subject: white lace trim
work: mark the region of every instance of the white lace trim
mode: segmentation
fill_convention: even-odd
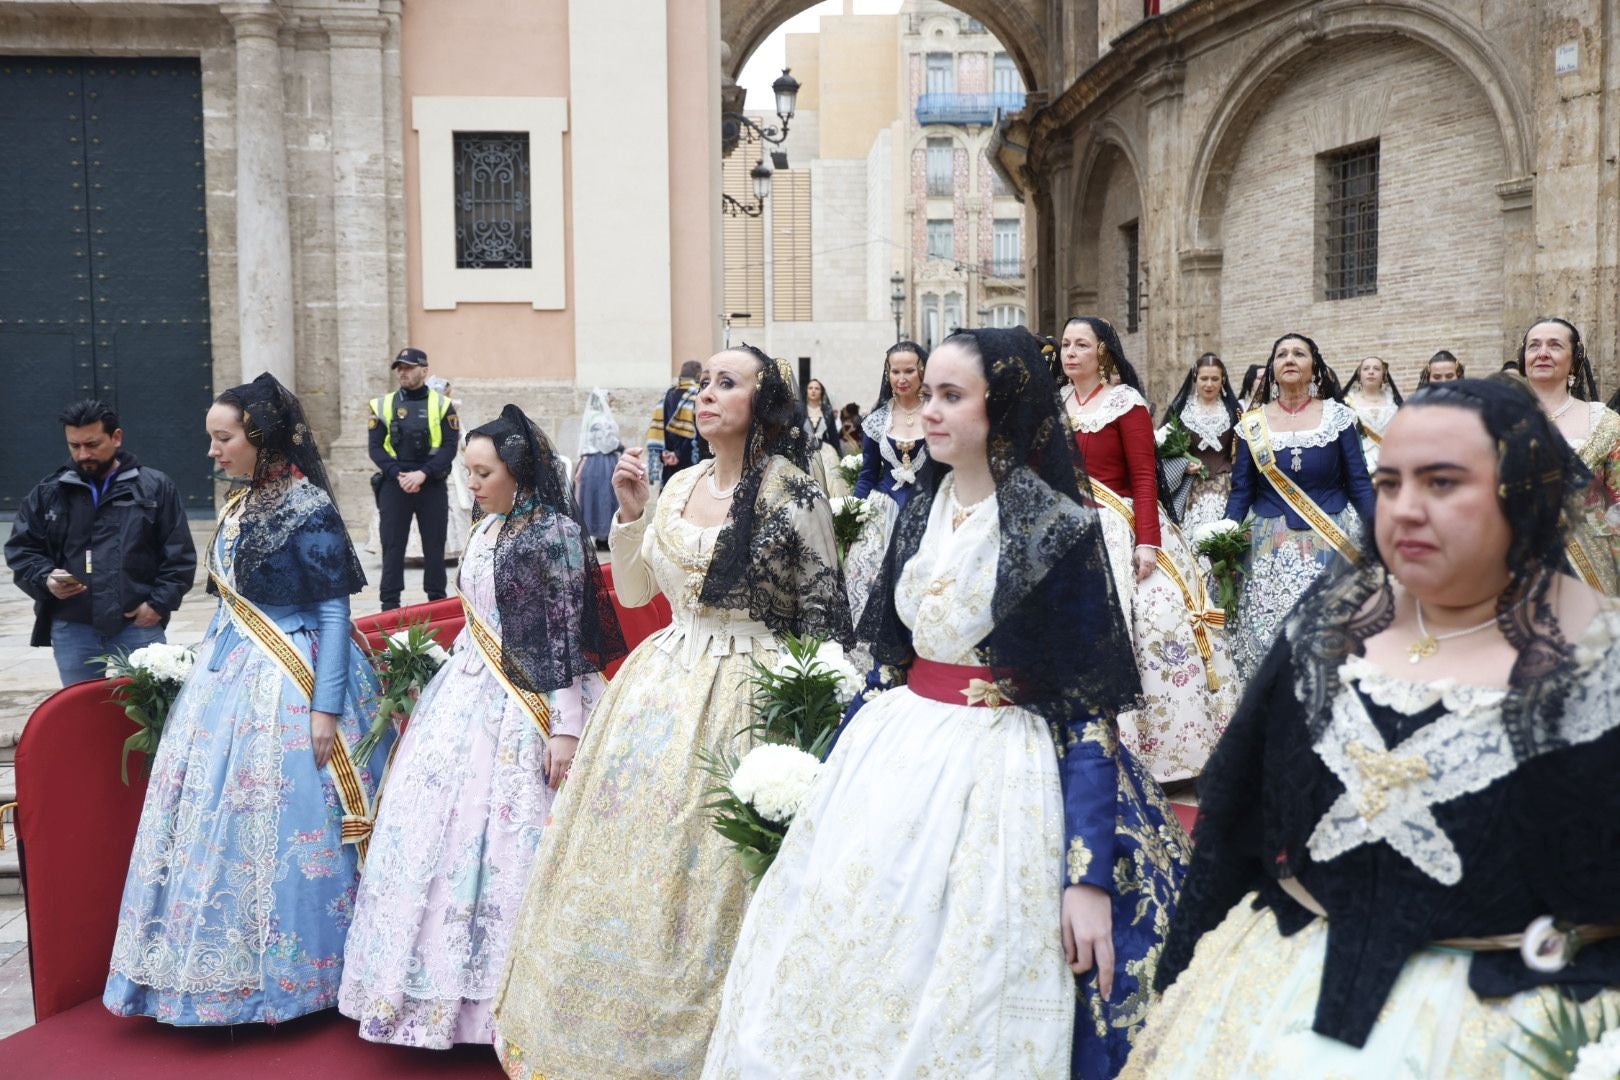
[[[1282,432],[1271,429],[1271,441],[1274,449],[1325,447],[1335,442],[1342,431],[1355,425],[1357,416],[1352,409],[1336,401],[1327,400],[1322,402],[1322,416],[1317,426],[1306,430]],[[1239,437],[1243,437],[1240,429]]]
[[[1220,450],[1223,436],[1234,426],[1224,404],[1206,406],[1190,400],[1182,409],[1179,418],[1186,429],[1200,438],[1199,450]]]
[[[1130,386],[1120,385],[1111,388],[1104,393],[1095,411],[1077,416],[1069,412],[1070,421],[1077,431],[1094,434],[1126,414],[1133,408],[1140,406],[1146,409],[1146,402],[1138,392]],[[1064,387],[1062,391],[1065,401],[1069,398],[1077,398],[1077,394],[1072,384]]]
[[[1414,716],[1443,701],[1448,712],[1461,712],[1484,706],[1500,704],[1508,691],[1498,687],[1463,684],[1452,678],[1427,681],[1410,681],[1388,673],[1363,657],[1350,655],[1342,664],[1340,670],[1341,683],[1348,685],[1353,680],[1376,704],[1393,709],[1407,716]]]
[[[892,476],[899,487],[914,483],[917,473],[928,461],[927,443],[920,437],[916,440],[910,466],[903,464],[892,443],[889,435],[893,408],[891,399],[877,406],[862,422],[862,430],[879,446],[880,454],[889,465]]]
[[[1405,684],[1362,661],[1343,665],[1344,687],[1334,701],[1332,718],[1313,748],[1346,789],[1322,817],[1307,844],[1314,859],[1324,862],[1370,842],[1385,841],[1426,875],[1445,885],[1458,885],[1463,874],[1459,853],[1433,816],[1433,807],[1482,790],[1514,771],[1519,764],[1499,716],[1505,693],[1486,687],[1469,687],[1447,680],[1430,687]],[[1566,706],[1568,744],[1585,744],[1620,726],[1620,659],[1610,647],[1620,620],[1612,603],[1596,618],[1576,651],[1584,672]],[[1353,685],[1353,679],[1372,697],[1404,712],[1443,699],[1448,711],[1394,747],[1388,747]]]
[[[1387,389],[1381,398],[1369,400],[1358,393],[1348,395],[1349,400],[1353,405],[1354,410],[1365,426],[1380,434],[1385,430],[1400,407],[1393,400]]]

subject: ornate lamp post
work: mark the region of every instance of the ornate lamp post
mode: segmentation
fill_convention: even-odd
[[[785,68],[772,85],[780,126],[764,126],[740,113],[726,112],[722,114],[722,138],[729,146],[738,139],[743,128],[749,129],[762,143],[778,146],[785,141],[796,107],[796,98],[801,84],[790,75],[790,69]],[[753,181],[754,203],[746,204],[727,194],[722,195],[723,211],[729,215],[762,216],[765,202],[770,193],[773,170],[765,161],[763,155],[749,173]],[[786,167],[785,156],[773,154],[779,167]]]
[[[890,278],[892,292],[890,297],[895,325],[895,338],[897,342],[903,338],[901,324],[906,299],[905,286],[905,277],[897,270]]]

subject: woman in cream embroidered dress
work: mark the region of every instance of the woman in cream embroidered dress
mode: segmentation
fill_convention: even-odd
[[[1236,423],[1239,413],[1238,399],[1232,389],[1224,364],[1215,353],[1204,353],[1193,365],[1167,411],[1168,415],[1178,417],[1193,439],[1193,449],[1199,460],[1199,469],[1191,479],[1180,526],[1184,535],[1195,538],[1197,527],[1222,520],[1230,490]]]
[[[1136,664],[1143,687],[1143,706],[1119,717],[1120,736],[1162,784],[1197,777],[1235,707],[1239,689],[1223,635],[1211,621],[1215,611],[1194,553],[1169,515],[1161,512],[1160,497],[1164,490],[1158,471],[1152,422],[1137,378],[1110,324],[1100,318],[1074,316],[1064,327],[1059,354],[1066,381],[1060,397],[1095,491],[1104,487],[1118,497],[1118,507],[1099,495],[1098,503],[1117,593],[1126,608]],[[1160,562],[1160,556],[1175,569],[1180,585]],[[1108,385],[1116,374],[1121,384]]]
[[[1279,471],[1316,504],[1353,546],[1359,546],[1373,511],[1373,496],[1354,411],[1338,401],[1338,381],[1310,337],[1288,333],[1276,341],[1256,392],[1256,409],[1263,418]],[[1235,618],[1228,612],[1227,631],[1238,670],[1245,683],[1257,671],[1285,617],[1302,594],[1341,553],[1300,515],[1258,468],[1240,420],[1236,463],[1225,518],[1240,523],[1254,514],[1244,585]]]
[[[1532,325],[1523,338],[1517,359],[1520,372],[1526,376],[1544,410],[1593,475],[1570,529],[1569,552],[1572,569],[1589,585],[1611,595],[1620,594],[1620,416],[1601,402],[1586,351],[1577,328],[1561,318],[1546,318]]]
[[[230,499],[210,548],[209,572],[259,610],[272,626],[262,635],[291,641],[301,669],[296,681],[222,601],[199,648],[197,663],[167,718],[150,775],[120,907],[104,1003],[115,1014],[151,1016],[177,1026],[285,1021],[335,1004],[359,875],[359,846],[342,839],[345,812],[367,817],[369,806],[342,804],[339,775],[351,779],[364,800],[376,786],[370,769],[343,775],[333,753],[353,746],[370,726],[377,688],[369,663],[350,639],[349,596],[366,582],[331,494],[315,443],[297,399],[266,373],[252,383],[225,391],[208,412],[209,454],[228,475],[252,482]],[[313,695],[300,683],[313,675]]]
[[[851,636],[827,501],[803,470],[805,443],[791,386],[773,361],[747,345],[710,358],[696,402],[696,423],[716,456],[668,481],[655,507],[650,507],[642,449],[628,448],[614,474],[620,509],[609,538],[619,602],[639,607],[661,591],[672,604],[673,622],[634,649],[602,698],[540,846],[496,1005],[497,1049],[510,1076],[554,1080],[693,1076],[703,1063],[724,976],[750,891],[747,874],[702,807],[714,778],[704,770],[704,754],[745,750],[736,735],[754,720],[748,675],[756,658],[771,662],[778,633],[813,634],[848,644]]]
[[[1343,402],[1355,412],[1360,426],[1363,452],[1370,473],[1376,470],[1380,443],[1383,433],[1403,402],[1399,389],[1395,386],[1388,364],[1379,357],[1369,355],[1359,365],[1356,377],[1344,395]]]
[[[865,500],[869,510],[867,523],[845,558],[844,569],[852,616],[858,623],[887,551],[896,517],[917,488],[918,479],[931,467],[920,419],[920,393],[928,355],[925,348],[907,340],[891,346],[885,356],[883,378],[878,403],[861,422],[863,462],[853,496]]]
[[[368,1040],[443,1049],[455,1043],[493,1043],[492,1006],[531,866],[557,789],[566,776],[592,704],[602,693],[601,669],[624,654],[623,638],[591,543],[548,440],[516,406],[508,405],[498,420],[467,433],[465,453],[483,518],[470,536],[456,590],[500,640],[494,666],[466,627],[456,639],[453,655],[424,690],[392,762],[346,951],[339,1009],[360,1022],[360,1035]],[[548,712],[548,734],[513,689],[540,698]]]
[[[1536,1075],[1514,1052],[1548,1065],[1525,1031],[1549,1035],[1555,989],[1591,998],[1579,1007],[1589,1023],[1620,1010],[1620,759],[1620,607],[1563,572],[1563,518],[1589,479],[1521,386],[1494,378],[1436,383],[1416,393],[1390,426],[1378,473],[1377,547],[1360,566],[1331,569],[1293,612],[1209,766],[1193,859],[1158,972],[1162,993],[1124,1074],[1142,1080],[1324,1080],[1341,1077],[1530,1079]],[[1566,934],[1584,942],[1571,960],[1560,946]]]
[[[748,911],[704,1075],[712,1080],[791,1076],[1036,1078],[1109,1075],[1125,1057],[1179,880],[1186,841],[1153,782],[1113,740],[1110,715],[1140,690],[1133,670],[1108,659],[1129,648],[1094,510],[1081,503],[1083,477],[1056,406],[1039,341],[1021,329],[960,331],[939,347],[929,368],[924,416],[931,450],[954,471],[919,491],[904,513],[862,629],[880,660],[897,666],[905,683],[865,704],[847,725]],[[1052,635],[1053,618],[1066,621],[1072,634]],[[1077,1004],[1081,1036],[1070,1049]],[[1040,552],[1024,543],[1038,532]]]

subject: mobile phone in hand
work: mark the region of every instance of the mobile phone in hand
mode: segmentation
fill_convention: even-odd
[[[63,570],[53,570],[49,576],[52,580],[66,584],[83,585],[83,582],[70,572]]]

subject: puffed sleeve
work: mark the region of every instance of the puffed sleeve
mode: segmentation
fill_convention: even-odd
[[[1161,536],[1158,503],[1156,444],[1150,415],[1145,406],[1137,405],[1125,413],[1117,422],[1122,442],[1134,513],[1137,545],[1161,546]]]
[[[1058,764],[1065,819],[1065,885],[1090,885],[1112,892],[1118,783],[1117,733],[1107,720],[1087,716],[1071,726],[1062,746]]]
[[[875,487],[881,477],[881,453],[878,443],[869,436],[862,435],[862,453],[863,459],[861,469],[858,475],[854,494],[856,498],[865,498]]]
[[[311,710],[336,714],[342,712],[349,667],[351,643],[350,600],[347,595],[321,601],[311,607],[318,626],[318,640],[315,668],[315,690]]]
[[[621,605],[627,608],[639,607],[650,603],[660,591],[643,548],[652,540],[649,524],[656,507],[649,502],[638,519],[628,524],[622,523],[617,512],[613,517],[608,538],[614,589]]]
[[[1350,499],[1369,531],[1372,526],[1376,500],[1371,484],[1365,456],[1357,425],[1350,425],[1339,433],[1338,440]]]
[[[1224,515],[1226,519],[1240,523],[1248,516],[1257,495],[1258,472],[1246,441],[1239,436],[1235,441],[1235,458],[1232,471],[1231,488]]]

